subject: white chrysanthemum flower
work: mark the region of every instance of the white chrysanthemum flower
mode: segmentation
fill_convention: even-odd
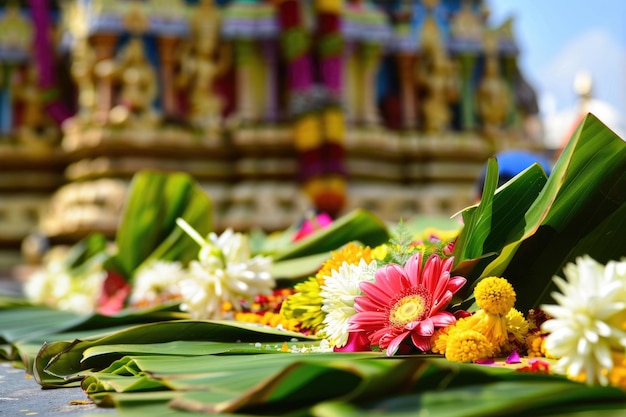
[[[62,261],[54,260],[32,274],[24,286],[25,295],[32,303],[44,305],[62,310],[83,314],[89,314],[95,310],[107,273],[97,266],[78,275],[73,274],[71,270],[67,269]]]
[[[274,280],[270,274],[271,258],[263,256],[256,256],[250,259],[250,251],[246,236],[228,229],[219,237],[213,233],[209,237],[210,241],[203,245],[200,251],[199,260],[190,262],[188,276],[180,282],[180,288],[183,299],[181,310],[189,312],[194,319],[217,319],[222,317],[222,307],[223,303],[229,303],[237,310],[241,310],[241,300],[252,303],[257,295],[270,295],[275,285]]]
[[[365,281],[373,282],[378,263],[374,260],[369,263],[362,259],[358,264],[349,264],[345,262],[340,266],[338,270],[332,270],[331,276],[325,276],[325,282],[321,289],[320,295],[323,299],[321,309],[326,313],[321,331],[321,334],[325,336],[333,347],[343,347],[347,343],[348,337],[348,323],[350,318],[355,314],[354,305],[354,299],[362,294],[358,284]]]
[[[53,261],[40,268],[30,275],[24,286],[24,292],[28,299],[34,304],[47,305],[53,307],[58,303],[59,298],[69,291],[71,279],[67,271],[63,269],[62,263],[57,261]]]
[[[133,287],[129,302],[133,305],[156,305],[165,300],[172,300],[180,297],[180,282],[186,275],[186,274],[180,262],[175,262],[155,260],[140,269],[135,275],[133,279]]]
[[[608,385],[607,373],[613,368],[611,349],[618,349],[623,352],[626,348],[626,334],[623,323],[614,323],[614,317],[623,317],[626,310],[626,262],[610,262],[604,266],[588,256],[578,257],[575,264],[571,263],[565,266],[564,271],[567,281],[559,277],[554,277],[554,281],[562,293],[551,293],[559,305],[549,305],[541,307],[554,319],[546,321],[541,328],[550,333],[545,340],[547,350],[551,355],[560,358],[554,368],[556,372],[562,373],[573,379],[578,380],[584,378],[588,384]]]

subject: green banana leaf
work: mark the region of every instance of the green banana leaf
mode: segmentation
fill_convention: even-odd
[[[173,303],[145,309],[125,309],[113,315],[103,315],[96,313],[84,315],[38,306],[23,307],[18,309],[0,311],[0,322],[2,326],[0,333],[0,340],[6,343],[7,347],[2,350],[0,359],[19,361],[28,373],[32,373],[35,358],[44,343],[115,332],[131,325],[181,319],[189,317],[179,312],[178,305]]]
[[[106,268],[118,272],[127,279],[131,278],[134,271],[144,263],[152,259],[176,260],[185,263],[196,257],[199,249],[196,243],[183,232],[176,224],[176,218],[181,217],[202,235],[207,235],[212,228],[211,211],[212,206],[208,195],[202,190],[192,177],[184,173],[164,173],[149,171],[142,171],[135,174],[131,183],[116,236],[117,253],[108,261]]]
[[[549,293],[553,287],[552,276],[560,274],[565,263],[574,261],[576,256],[586,253],[603,263],[611,259],[618,259],[626,254],[626,242],[618,232],[624,230],[624,206],[626,202],[626,143],[590,113],[584,118],[557,162],[551,174],[531,204],[527,205],[536,188],[520,196],[519,191],[527,183],[542,185],[538,179],[529,179],[529,170],[514,179],[495,193],[492,203],[488,199],[483,208],[471,208],[463,213],[467,227],[463,229],[460,248],[455,248],[460,265],[475,255],[478,247],[483,246],[483,256],[493,252],[498,256],[485,262],[475,262],[469,273],[470,288],[480,279],[487,276],[504,276],[513,284],[517,293],[516,307],[523,311],[551,301]],[[485,215],[491,205],[491,222],[479,222]]]
[[[218,356],[212,354],[191,357],[179,356],[136,356],[123,358],[102,371],[93,373],[84,380],[83,387],[93,399],[103,404],[116,405],[122,411],[138,412],[145,407],[155,407],[158,402],[161,412],[179,416],[172,409],[188,412],[225,413],[252,415],[417,415],[428,410],[429,416],[467,416],[540,415],[550,411],[623,409],[626,393],[611,387],[590,387],[555,376],[515,372],[501,367],[451,363],[442,359],[414,357],[389,359],[376,354],[327,353],[323,354],[287,354],[272,355]],[[130,393],[142,400],[132,404]]]
[[[276,262],[333,251],[352,241],[358,241],[365,245],[373,247],[389,241],[389,232],[385,222],[369,211],[362,209],[358,209],[336,219],[329,227],[318,229],[313,233],[289,245],[268,254],[273,256]]]
[[[152,323],[134,326],[99,338],[48,343],[43,346],[35,359],[33,366],[33,373],[38,383],[45,387],[57,387],[80,380],[84,375],[84,371],[94,368],[104,367],[98,357],[90,357],[88,361],[82,362],[83,353],[87,349],[99,345],[137,343],[145,344],[166,342],[174,340],[195,340],[229,342],[248,342],[287,341],[293,339],[315,340],[318,338],[305,336],[299,333],[252,324],[230,321],[209,321],[176,320],[172,321]]]
[[[315,254],[304,256],[297,258],[288,259],[276,262],[273,262],[271,269],[272,276],[277,280],[277,284],[282,285],[286,283],[293,284],[299,280],[315,275],[323,263],[331,257],[331,252],[323,252]]]

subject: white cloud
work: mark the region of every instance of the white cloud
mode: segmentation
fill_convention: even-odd
[[[619,135],[624,137],[626,122],[626,47],[611,36],[608,31],[601,28],[593,28],[582,33],[567,43],[539,73],[538,91],[543,114],[546,137],[546,144],[550,147],[557,147],[562,141],[564,136],[569,134],[577,119],[579,104],[574,88],[574,80],[577,74],[583,71],[589,72],[592,78],[592,96],[594,100],[590,104],[588,110],[592,112]]]
[[[576,95],[573,89],[574,78],[579,71],[586,70],[591,74],[593,81],[593,97],[606,102],[617,108],[619,112],[626,115],[626,46],[611,36],[609,32],[602,28],[592,28],[575,37],[562,48],[547,65],[539,71],[539,82],[538,89],[540,94],[548,93],[553,96],[558,109],[569,107],[576,99]]]

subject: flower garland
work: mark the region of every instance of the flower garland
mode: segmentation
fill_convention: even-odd
[[[316,27],[315,34],[316,42],[313,46],[313,38],[306,24],[301,2],[297,0],[280,0],[277,5],[277,14],[281,32],[281,49],[287,64],[288,89],[290,96],[290,112],[293,118],[292,126],[294,142],[298,155],[298,163],[303,189],[318,210],[334,215],[342,209],[345,202],[345,169],[343,165],[344,153],[345,120],[340,105],[342,62],[342,44],[340,31],[341,21],[341,0],[332,0],[316,1],[315,6]],[[313,53],[319,54],[319,86],[315,82],[313,60]]]

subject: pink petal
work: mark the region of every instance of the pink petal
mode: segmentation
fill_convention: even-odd
[[[451,313],[447,312],[439,312],[429,317],[435,327],[438,328],[445,327],[455,323],[457,319]]]
[[[429,293],[434,294],[437,287],[440,276],[440,260],[438,256],[433,253],[428,259],[425,264],[424,269],[422,273],[422,283]]]
[[[395,264],[388,264],[377,271],[376,276],[377,284],[384,286],[387,291],[387,294],[392,297],[402,292],[407,286],[407,280],[411,279],[407,277],[403,268]],[[379,271],[381,280],[379,281]]]
[[[448,286],[449,278],[449,271],[444,271],[439,274],[435,289],[432,293],[435,300],[440,299],[446,292]]]
[[[513,350],[509,355],[506,360],[507,365],[508,364],[521,363],[521,359],[519,354],[517,350]]]
[[[465,310],[458,310],[454,312],[453,313],[454,317],[457,319],[468,317],[472,315],[473,314]]]
[[[426,352],[430,351],[431,348],[430,337],[425,337],[411,332],[411,336],[412,342],[416,348],[420,349],[421,351]]]
[[[394,296],[383,289],[384,287],[374,282],[362,282],[359,286],[360,289],[367,298],[379,308],[383,308],[387,306],[390,299]]]
[[[386,348],[386,355],[389,356],[393,356],[396,352],[401,344],[408,334],[408,333],[404,332],[406,333],[402,333],[394,338],[390,341],[389,342]]]
[[[415,329],[414,333],[416,333],[420,335],[421,336],[427,336],[429,337],[433,335],[435,327],[433,321],[429,318],[426,319],[421,321],[420,321]]]
[[[493,365],[495,364],[495,360],[492,358],[482,358],[475,361],[476,364],[487,365]]]
[[[332,219],[327,213],[321,213],[315,217],[315,222],[308,219],[304,221],[301,227],[298,231],[293,237],[292,240],[295,241],[299,240],[311,234],[332,224]]]
[[[467,281],[465,277],[459,276],[453,276],[448,282],[448,284],[447,289],[453,293],[451,294],[454,294],[461,288],[465,285]]]
[[[451,271],[454,259],[454,257],[449,257],[445,259],[442,265],[442,270],[449,271]]]
[[[348,336],[348,340],[345,346],[340,348],[335,347],[333,350],[337,352],[352,352],[369,351],[371,350],[369,338],[367,336],[365,332],[349,332]]]
[[[439,299],[435,300],[435,302],[432,308],[431,309],[431,314],[435,313],[444,309],[445,309],[451,300],[453,296],[452,292],[446,291]]]
[[[101,292],[98,301],[97,311],[101,314],[106,315],[112,315],[118,312],[124,308],[125,301],[132,289],[129,283],[127,283],[123,277],[111,271],[107,271],[106,277],[102,285]]]
[[[381,305],[375,302],[371,299],[363,296],[355,297],[355,304],[354,306],[356,311],[376,311],[381,309],[385,309],[388,307],[387,304]]]
[[[350,318],[349,325],[349,330],[359,330],[372,331],[385,326],[387,322],[387,317],[384,313],[369,311],[365,311],[363,312],[359,312],[354,315]]]
[[[383,327],[373,332],[368,334],[370,340],[372,345],[377,345],[384,349],[389,342],[390,338],[396,337],[398,333],[393,331],[392,329],[387,327]]]
[[[421,269],[422,261],[422,252],[417,252],[408,259],[410,260],[407,261],[404,269],[408,277],[411,286],[417,286],[420,282],[422,273]]]

